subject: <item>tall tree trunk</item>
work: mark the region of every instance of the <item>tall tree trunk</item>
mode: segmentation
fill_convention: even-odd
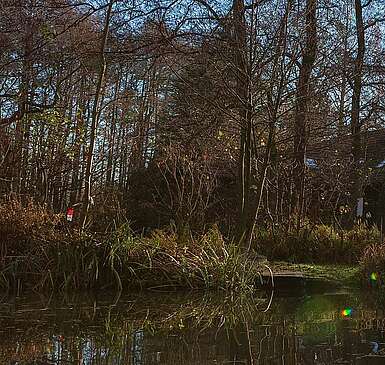
[[[71,206],[78,202],[80,186],[79,185],[79,171],[81,163],[81,147],[84,135],[84,129],[85,107],[86,106],[84,93],[86,88],[85,77],[83,76],[81,80],[79,91],[79,95],[77,99],[77,105],[75,115],[75,135],[74,142],[72,147],[74,151],[74,155],[72,165],[71,187],[70,200],[70,204]]]
[[[294,170],[294,186],[293,213],[296,213],[298,218],[297,222],[297,226],[299,225],[304,212],[305,170],[305,165],[307,138],[307,121],[309,98],[310,80],[313,67],[315,62],[317,50],[317,33],[316,14],[317,0],[307,0],[306,5],[306,16],[305,27],[306,37],[302,57],[302,61],[299,72],[299,76],[296,93],[295,125],[294,136],[294,161],[295,165]]]
[[[111,122],[109,131],[107,159],[106,178],[106,186],[109,187],[113,185],[113,161],[115,152],[116,134],[116,121],[118,112],[118,108],[115,101],[112,108],[111,115]],[[118,77],[115,84],[114,97],[117,100],[119,93],[121,82],[121,77]]]
[[[345,131],[345,102],[347,91],[348,82],[346,72],[347,74],[348,52],[348,43],[350,14],[350,8],[348,4],[346,4],[346,14],[344,27],[343,40],[342,68],[341,73],[341,79],[340,100],[337,131],[339,135],[343,135]]]
[[[14,171],[12,175],[12,181],[16,180],[15,186],[17,193],[23,193],[25,189],[25,183],[27,164],[27,153],[28,151],[25,145],[25,140],[29,135],[27,131],[29,128],[29,123],[27,118],[27,114],[29,110],[30,100],[30,92],[33,62],[31,58],[31,55],[33,47],[35,28],[32,20],[28,19],[25,26],[23,70],[20,88],[19,92],[20,96],[18,110],[18,117],[16,123],[15,139],[16,159],[15,157]]]
[[[355,0],[356,35],[357,37],[358,45],[356,58],[354,63],[353,86],[351,113],[351,127],[352,143],[351,148],[353,159],[353,183],[351,197],[352,195],[352,200],[353,214],[355,214],[355,209],[357,205],[357,200],[362,194],[362,189],[360,176],[361,142],[361,133],[360,108],[361,100],[362,80],[363,66],[365,51],[365,33],[363,21],[362,8],[361,0]]]
[[[245,9],[244,0],[233,0],[234,44],[234,58],[237,75],[237,95],[239,99],[239,105],[238,109],[240,124],[240,145],[238,175],[239,193],[239,199],[238,204],[239,208],[238,217],[238,226],[237,239],[245,248],[247,245],[247,228],[249,220],[250,208],[251,167],[252,153],[252,109],[250,89],[250,79],[249,75],[250,65],[248,64],[246,32]]]
[[[99,102],[102,95],[103,84],[106,72],[106,62],[105,51],[109,30],[110,21],[113,3],[115,1],[110,0],[105,17],[105,21],[100,48],[100,61],[98,79],[95,97],[92,111],[91,120],[90,140],[87,154],[85,176],[85,188],[83,204],[83,210],[82,224],[83,228],[85,225],[90,205],[91,197],[92,171],[94,156],[95,143],[97,135],[97,130],[99,115]]]

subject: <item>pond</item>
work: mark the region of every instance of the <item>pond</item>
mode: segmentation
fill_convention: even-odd
[[[311,293],[290,291],[285,293],[259,292],[251,297],[210,293],[166,293],[152,292],[120,296],[111,292],[101,295],[48,297],[35,295],[20,297],[2,297],[0,307],[0,363],[5,365],[50,364],[118,365],[227,364],[385,364],[385,358],[381,355],[385,345],[384,333],[385,319],[384,308],[380,300],[365,293],[347,290],[309,294]]]

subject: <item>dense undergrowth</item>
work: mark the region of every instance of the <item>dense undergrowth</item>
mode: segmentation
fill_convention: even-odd
[[[285,260],[290,262],[303,263],[330,264],[357,264],[361,258],[366,248],[372,245],[378,245],[380,241],[380,233],[376,227],[367,227],[365,224],[361,223],[348,230],[324,225],[313,225],[309,224],[305,225],[299,230],[295,229],[290,230],[283,227],[271,227],[267,229],[259,229],[256,233],[256,250],[266,255],[268,259],[277,260]]]
[[[154,230],[147,236],[134,234],[128,224],[120,224],[103,232],[82,231],[66,222],[63,214],[55,214],[31,201],[24,205],[18,199],[10,199],[0,205],[0,288],[19,290],[29,288],[40,290],[99,289],[114,287],[121,289],[136,287],[147,288],[220,288],[228,290],[250,290],[258,280],[258,272],[267,270],[256,255],[246,255],[234,244],[225,239],[217,227],[213,226],[204,233],[194,237],[191,233],[181,235],[176,228]],[[271,260],[282,260],[299,263],[356,264],[361,263],[363,272],[385,272],[385,245],[379,245],[380,237],[377,228],[369,228],[361,224],[350,230],[337,230],[325,225],[308,225],[298,231],[285,230],[280,228],[258,229],[255,234],[254,249]]]
[[[0,236],[2,237],[0,251],[0,285],[4,288],[19,288],[31,287],[37,290],[52,289],[56,290],[105,288],[114,286],[120,289],[136,286],[148,287],[216,288],[246,290],[253,286],[257,272],[257,265],[249,260],[233,244],[226,244],[220,232],[215,226],[199,237],[180,240],[175,230],[155,230],[147,237],[134,235],[128,224],[123,224],[108,232],[98,233],[83,232],[67,225],[63,215],[51,213],[42,207],[31,202],[26,205],[21,204],[18,200],[11,200],[0,206]]]

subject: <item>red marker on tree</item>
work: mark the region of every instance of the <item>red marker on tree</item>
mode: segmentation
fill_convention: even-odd
[[[73,218],[74,210],[75,209],[71,207],[67,209],[66,216],[67,221],[72,222]]]

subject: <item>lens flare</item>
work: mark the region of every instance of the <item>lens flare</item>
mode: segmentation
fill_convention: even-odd
[[[351,316],[353,311],[352,308],[346,308],[341,311],[341,315],[344,317],[349,317]]]
[[[373,281],[377,281],[378,279],[378,274],[376,272],[372,272],[370,275],[370,279]]]

